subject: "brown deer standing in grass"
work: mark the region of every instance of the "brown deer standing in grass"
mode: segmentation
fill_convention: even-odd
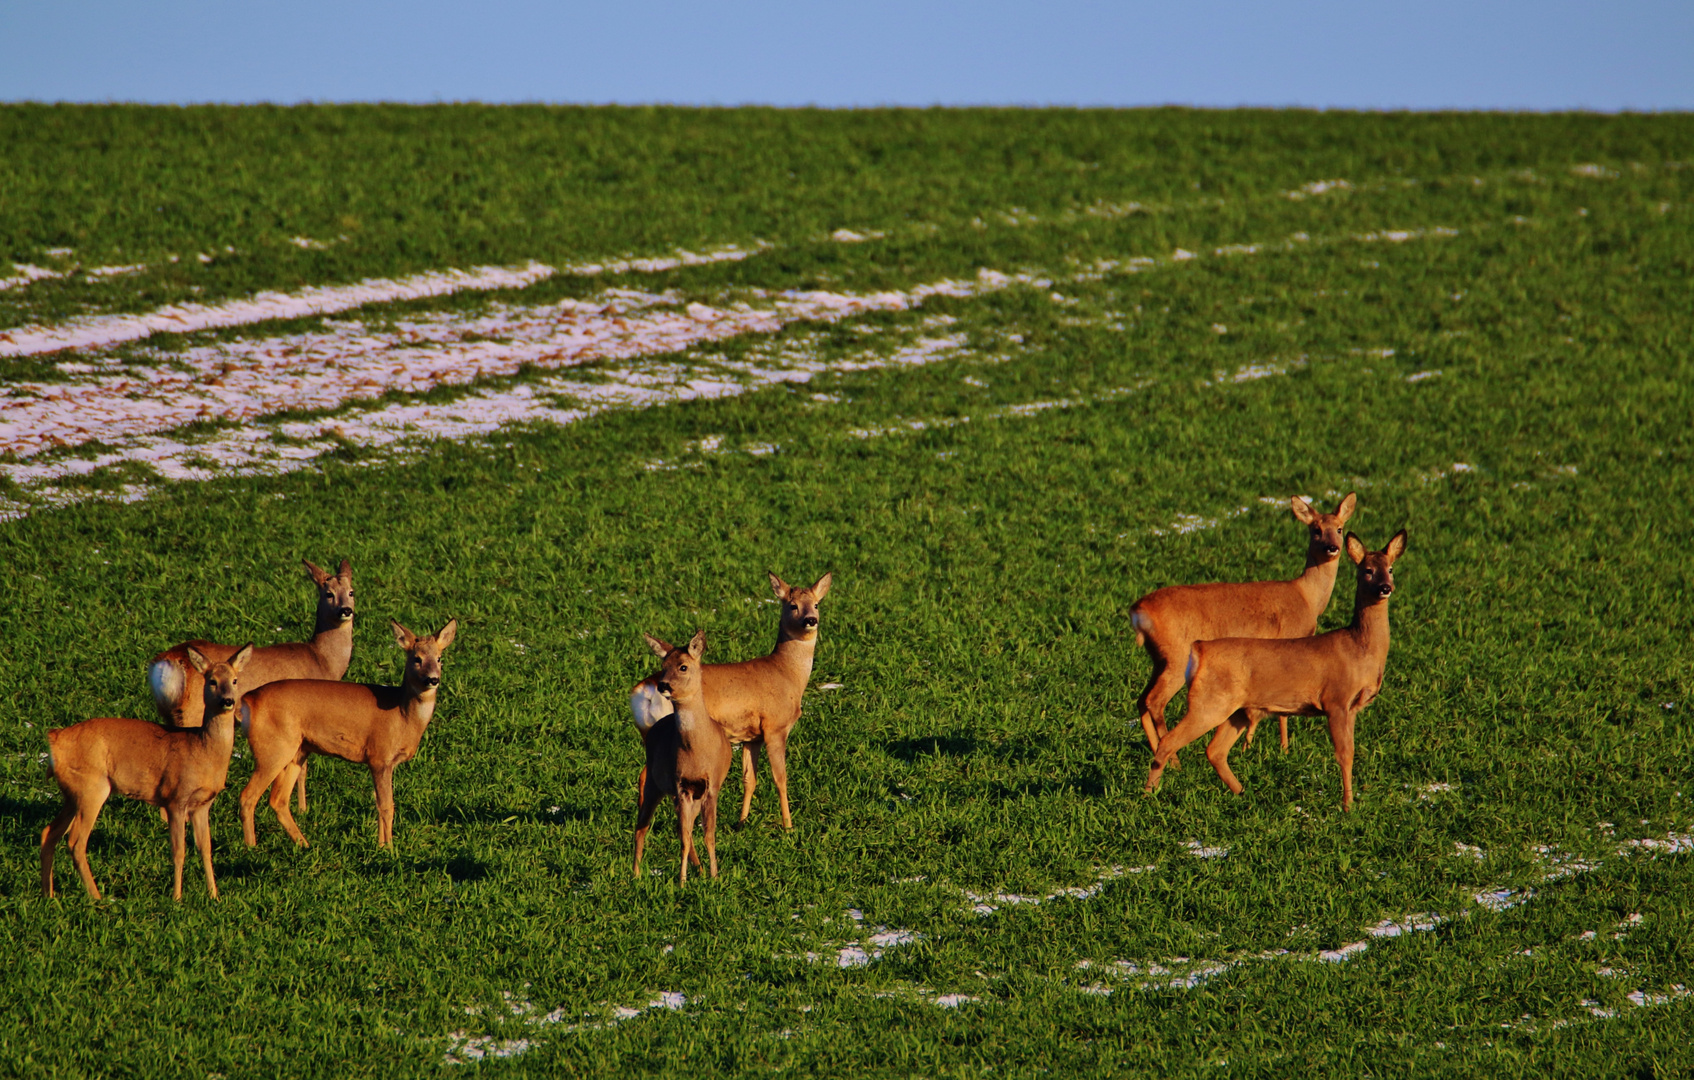
[[[395,766],[414,757],[433,714],[442,672],[441,655],[456,636],[456,620],[451,620],[433,636],[419,638],[391,619],[397,643],[407,654],[402,686],[395,687],[317,680],[282,680],[245,695],[239,713],[255,759],[254,773],[239,798],[246,845],[256,845],[255,812],[261,793],[270,787],[269,803],[287,833],[302,847],[308,843],[289,812],[289,796],[297,774],[311,754],[329,755],[368,766],[375,785],[380,846],[392,843],[394,807],[391,778]]]
[[[1263,638],[1295,638],[1313,635],[1330,599],[1336,577],[1344,528],[1356,508],[1356,494],[1348,493],[1333,514],[1323,514],[1297,495],[1289,500],[1294,517],[1309,528],[1305,571],[1293,580],[1169,586],[1145,595],[1130,608],[1137,644],[1144,647],[1152,663],[1152,676],[1139,701],[1141,723],[1151,748],[1156,750],[1167,731],[1165,711],[1182,684],[1181,667],[1195,641],[1240,637]],[[1282,750],[1288,751],[1288,732],[1286,716],[1279,721]],[[1249,745],[1259,720],[1268,713],[1250,714]]]
[[[45,897],[56,896],[53,877],[54,849],[64,835],[89,895],[97,901],[101,897],[87,859],[87,844],[100,811],[112,791],[162,808],[169,824],[174,871],[173,899],[181,901],[186,822],[192,820],[195,843],[202,858],[210,897],[218,898],[211,853],[209,805],[224,788],[234,745],[238,677],[255,652],[251,643],[235,651],[227,660],[212,661],[191,644],[184,649],[184,657],[202,679],[203,724],[185,731],[129,718],[94,718],[48,734],[50,768],[63,793],[63,805],[57,817],[41,832],[41,889]]]
[[[715,837],[719,796],[734,756],[729,737],[709,713],[703,688],[703,673],[710,669],[699,662],[704,650],[704,631],[698,631],[685,648],[676,648],[656,638],[644,635],[651,648],[664,659],[661,671],[653,678],[656,689],[673,708],[671,713],[652,724],[644,734],[646,760],[635,832],[634,874],[639,877],[644,845],[653,814],[666,794],[676,798],[681,855],[680,884],[686,885],[689,862],[701,865],[692,839],[696,817],[701,815],[711,877],[718,876]]]
[[[1394,590],[1392,567],[1405,550],[1406,533],[1401,529],[1381,552],[1368,552],[1355,535],[1346,535],[1346,551],[1359,568],[1352,625],[1314,637],[1281,640],[1236,638],[1197,642],[1192,648],[1186,669],[1188,700],[1185,716],[1159,743],[1146,785],[1148,794],[1157,788],[1165,765],[1179,749],[1211,729],[1219,729],[1207,746],[1207,758],[1232,792],[1239,794],[1244,788],[1226,764],[1229,750],[1248,726],[1246,709],[1282,715],[1325,716],[1342,776],[1343,808],[1350,810],[1353,802],[1354,725],[1357,713],[1374,699],[1381,688],[1390,641],[1387,601]]]
[[[257,648],[242,678],[246,693],[272,682],[287,679],[341,680],[349,667],[353,642],[354,598],[350,562],[343,558],[337,574],[331,575],[308,560],[301,560],[318,591],[314,635],[309,642],[279,644]],[[157,712],[168,726],[193,728],[202,724],[200,676],[186,660],[186,649],[191,646],[213,661],[228,660],[235,647],[196,640],[178,645],[155,656],[148,668],[148,679]],[[302,765],[296,784],[300,811],[307,812],[306,770]]]
[[[703,665],[702,674],[707,712],[742,749],[744,791],[738,823],[747,821],[756,784],[757,753],[762,745],[769,757],[771,774],[779,795],[783,828],[792,828],[787,786],[786,747],[791,732],[800,715],[803,695],[810,677],[817,640],[819,618],[818,605],[830,591],[833,574],[827,573],[809,587],[792,587],[772,572],[767,575],[781,607],[777,644],[769,655],[741,662]],[[672,710],[668,701],[657,691],[655,674],[632,689],[631,709],[645,741],[651,728]],[[645,791],[645,770],[638,784],[638,794]]]

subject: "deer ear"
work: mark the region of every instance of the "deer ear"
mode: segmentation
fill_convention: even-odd
[[[229,658],[228,662],[231,668],[238,673],[250,662],[254,649],[254,644],[250,642]]]
[[[650,650],[662,660],[672,651],[672,646],[660,639],[643,632],[643,638]]]
[[[823,600],[828,593],[832,583],[832,571],[822,576],[810,589],[813,594],[814,603]]]
[[[1390,568],[1405,551],[1407,535],[1406,530],[1402,529],[1393,536],[1386,547],[1384,553]]]
[[[194,646],[190,645],[185,647],[185,651],[187,659],[197,672],[203,675],[211,666],[209,660]]]
[[[703,653],[705,645],[705,634],[703,629],[696,632],[691,639],[688,646],[688,653],[696,659],[701,657]]]
[[[389,619],[398,646],[402,649],[409,652],[417,640],[415,635],[395,620]]]
[[[316,584],[321,586],[330,576],[329,574],[310,561],[302,558],[302,563],[306,569],[310,578]]]
[[[1291,496],[1290,501],[1290,508],[1295,518],[1305,524],[1311,524],[1315,516],[1315,512],[1307,501],[1299,496]]]
[[[787,600],[791,587],[773,572],[767,571],[768,576],[775,596],[780,600]]]
[[[350,580],[351,576],[351,568],[349,559],[344,558],[340,563],[337,575],[340,578]]]
[[[1346,537],[1345,543],[1348,556],[1356,563],[1362,563],[1367,553],[1365,546],[1356,535],[1349,532]]]
[[[450,619],[448,623],[433,635],[438,649],[443,651],[451,645],[455,639],[457,626],[456,619]]]
[[[1335,514],[1343,525],[1351,518],[1356,507],[1356,493],[1350,492],[1342,501]]]

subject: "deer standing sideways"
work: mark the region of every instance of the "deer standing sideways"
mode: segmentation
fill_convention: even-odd
[[[1297,495],[1289,500],[1293,516],[1309,528],[1305,570],[1293,580],[1170,586],[1145,595],[1132,606],[1131,617],[1138,645],[1144,646],[1152,663],[1152,676],[1139,701],[1141,723],[1151,748],[1156,750],[1167,730],[1165,711],[1182,684],[1181,668],[1194,642],[1222,638],[1298,638],[1312,635],[1330,600],[1336,576],[1344,528],[1356,507],[1356,493],[1348,493],[1333,514],[1323,514]],[[1288,751],[1287,719],[1279,721],[1282,750]],[[1250,714],[1249,744],[1258,722],[1265,713]]]
[[[186,821],[192,820],[195,843],[202,858],[210,897],[218,898],[211,853],[209,806],[224,787],[233,750],[238,677],[255,652],[249,643],[224,661],[212,661],[190,644],[183,656],[202,677],[203,725],[184,730],[129,718],[96,718],[48,733],[50,767],[64,798],[59,815],[42,831],[40,858],[42,895],[54,897],[53,855],[60,836],[65,836],[88,893],[95,900],[102,898],[87,860],[87,845],[98,815],[112,791],[163,808],[169,824],[174,870],[173,899],[181,901]]]
[[[301,561],[317,589],[314,636],[308,642],[279,644],[257,648],[242,676],[246,693],[275,681],[290,679],[342,680],[349,666],[353,641],[354,599],[350,562],[344,558],[333,576],[306,559]],[[225,660],[235,651],[234,647],[194,639],[155,655],[148,668],[148,680],[157,711],[167,725],[192,728],[203,722],[199,673],[187,662],[185,650],[192,645],[213,662]],[[296,784],[300,811],[307,812],[306,771],[303,765]]]
[[[255,759],[254,773],[239,798],[246,845],[256,844],[255,812],[262,791],[270,787],[269,803],[287,833],[302,847],[308,844],[288,810],[289,795],[297,774],[311,754],[329,755],[368,766],[375,786],[379,845],[392,843],[394,808],[391,777],[395,767],[413,757],[432,718],[441,677],[441,653],[452,644],[456,633],[456,619],[431,636],[418,638],[398,622],[390,621],[398,644],[407,654],[402,686],[396,687],[317,680],[288,680],[272,683],[245,696],[238,711]]]
[[[1186,670],[1188,699],[1185,717],[1159,742],[1145,787],[1148,794],[1157,788],[1166,762],[1182,747],[1211,729],[1220,728],[1207,746],[1207,758],[1232,792],[1239,794],[1244,788],[1226,764],[1230,748],[1248,726],[1245,709],[1285,715],[1325,716],[1342,776],[1342,808],[1351,810],[1353,799],[1354,726],[1357,713],[1375,699],[1382,684],[1390,641],[1387,601],[1394,590],[1392,567],[1405,550],[1406,533],[1401,529],[1381,552],[1369,552],[1351,532],[1346,536],[1346,551],[1359,568],[1352,625],[1314,637],[1285,640],[1236,638],[1197,642],[1192,648]]]
[[[810,676],[817,642],[819,619],[818,605],[830,591],[833,574],[827,573],[809,587],[792,586],[768,571],[771,586],[781,606],[777,643],[771,654],[742,662],[701,665],[706,711],[742,749],[744,788],[739,822],[747,821],[755,788],[758,751],[762,746],[769,757],[771,776],[778,791],[783,828],[792,828],[787,785],[786,744],[800,715],[803,696]],[[645,741],[651,728],[671,711],[670,704],[656,688],[657,674],[632,688],[631,710]],[[637,792],[646,790],[644,770]]]
[[[664,659],[661,671],[654,677],[656,689],[673,707],[673,712],[654,723],[644,735],[646,760],[635,832],[634,874],[639,877],[642,854],[653,814],[666,794],[676,798],[681,855],[680,884],[686,885],[689,862],[701,865],[692,839],[696,818],[701,815],[711,877],[718,876],[715,837],[719,796],[734,754],[727,733],[709,714],[703,689],[703,672],[709,668],[699,662],[704,650],[704,631],[698,631],[685,648],[676,648],[656,638],[644,635],[653,651]]]

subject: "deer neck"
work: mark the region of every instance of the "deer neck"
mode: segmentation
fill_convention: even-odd
[[[408,681],[404,688],[408,693],[398,709],[405,720],[421,729],[427,727],[431,720],[436,703],[438,687],[430,687],[418,692]]]
[[[775,648],[770,655],[778,664],[788,669],[802,682],[808,680],[812,669],[818,633],[814,630],[805,637],[792,636],[785,628],[781,628]]]
[[[320,615],[309,646],[326,670],[339,673],[336,678],[343,677],[350,663],[353,640],[353,619],[342,620],[336,615]]]
[[[1305,569],[1293,582],[1314,615],[1320,615],[1328,605],[1337,575],[1339,557],[1328,557],[1309,552]]]
[[[214,713],[209,704],[206,708],[206,717],[201,727],[197,729],[188,729],[198,733],[203,746],[221,753],[226,757],[233,752],[234,741],[236,709],[232,708]]]
[[[697,692],[694,696],[684,699],[672,698],[672,704],[676,717],[679,731],[685,739],[691,739],[697,733],[702,732],[709,721],[709,716],[704,706],[703,694]]]
[[[1370,602],[1356,601],[1354,618],[1350,630],[1366,654],[1385,661],[1389,646],[1390,636],[1388,610],[1388,598],[1379,598]]]

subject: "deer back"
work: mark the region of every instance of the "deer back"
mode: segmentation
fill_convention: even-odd
[[[310,679],[290,679],[273,682],[244,696],[238,710],[243,728],[252,743],[276,739],[309,746],[313,751],[361,763],[377,760],[405,760],[415,753],[433,712],[433,693],[426,702],[399,687]]]
[[[736,663],[706,665],[703,671],[703,686],[706,710],[734,741],[749,741],[770,728],[785,729],[792,726],[800,714],[804,692],[810,676],[810,663],[796,664],[774,654]]]
[[[1316,629],[1320,610],[1315,610],[1297,585],[1287,581],[1166,586],[1142,598],[1131,609],[1132,626],[1173,662],[1180,660],[1188,643],[1228,637],[1276,638],[1308,636]]]

